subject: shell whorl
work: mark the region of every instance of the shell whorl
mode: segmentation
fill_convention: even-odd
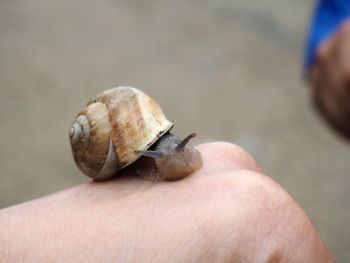
[[[102,180],[110,177],[118,171],[118,163],[110,134],[111,132],[111,127],[109,119],[109,113],[107,107],[102,103],[96,102],[90,104],[80,112],[75,122],[73,123],[69,133],[72,150],[75,161],[80,169],[86,174],[96,180]]]
[[[69,133],[71,144],[75,146],[81,146],[82,148],[86,148],[88,144],[90,133],[90,127],[88,117],[85,115],[80,115],[74,123],[73,123]]]

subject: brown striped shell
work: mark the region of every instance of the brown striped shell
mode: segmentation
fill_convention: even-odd
[[[121,86],[106,91],[100,94],[94,99],[88,103],[86,107],[79,113],[76,119],[73,123],[69,133],[73,156],[76,163],[80,170],[90,177],[96,180],[101,180],[111,178],[122,168],[130,164],[141,156],[135,153],[136,150],[146,150],[165,133],[171,129],[173,125],[165,116],[157,102],[144,93],[137,89],[125,86]]]

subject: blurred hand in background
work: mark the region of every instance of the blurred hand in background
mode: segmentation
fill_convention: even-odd
[[[314,15],[306,50],[305,59],[306,73],[311,89],[311,93],[314,104],[320,113],[337,132],[350,139],[350,4],[348,0],[319,0]]]
[[[315,63],[311,68],[308,76],[313,100],[316,107],[319,111],[336,130],[350,139],[350,18],[339,28],[335,34],[323,42],[319,47],[316,54]]]

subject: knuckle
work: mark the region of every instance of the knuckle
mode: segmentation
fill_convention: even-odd
[[[239,146],[228,142],[215,142],[210,144],[213,152],[215,152],[216,156],[220,158],[221,162],[231,163],[236,165],[236,168],[245,169],[255,171],[259,171],[261,170],[259,166],[254,159],[246,150]]]
[[[269,199],[273,200],[276,196],[280,196],[284,191],[280,185],[270,177],[261,173],[250,171],[245,171],[241,170],[235,175],[237,179],[239,188],[244,191],[255,199]]]

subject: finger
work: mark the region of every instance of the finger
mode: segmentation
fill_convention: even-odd
[[[345,95],[341,95],[342,91],[338,88],[342,86],[342,77],[340,73],[339,66],[339,61],[337,61],[335,56],[331,54],[338,45],[333,44],[338,42],[336,41],[338,40],[330,39],[326,43],[321,46],[319,52],[319,58],[323,59],[322,63],[318,62],[310,69],[310,73],[309,77],[311,86],[311,96],[315,107],[323,116],[329,122],[334,126],[338,118],[342,114],[340,109],[341,101]],[[337,34],[336,36],[338,39],[339,37]]]
[[[344,89],[344,83],[347,82],[348,74],[350,68],[350,64],[347,61],[349,57],[348,52],[349,54],[350,34],[350,23],[344,23],[338,30],[333,38],[333,44],[331,50],[332,55],[329,61],[329,70],[332,74],[333,78],[332,77],[333,83],[332,81],[333,86],[330,88],[333,88],[334,92],[341,93],[343,93]]]
[[[339,37],[339,40],[337,46],[338,55],[337,60],[338,70],[342,80],[342,84],[340,88],[340,92],[344,94],[349,94],[350,92],[350,38],[350,20],[348,20],[342,27],[340,31],[341,31],[341,37]]]
[[[332,78],[334,78],[334,73],[332,72],[334,69],[334,59],[332,55],[332,50],[335,42],[333,38],[329,38],[324,40],[321,44],[317,49],[316,53],[316,57],[314,65],[310,68],[309,73],[309,80],[311,85],[311,90],[313,97],[318,96],[322,89],[328,88],[324,83],[329,83]]]
[[[346,112],[342,107],[343,104],[340,101],[341,98],[339,97],[338,93],[331,89],[327,88],[321,88],[314,91],[312,96],[313,100],[313,103],[315,107],[321,114],[331,127],[342,134],[348,136],[350,129],[349,125],[347,125],[349,118]],[[328,85],[327,84],[318,84],[321,85]]]
[[[208,143],[197,146],[196,148],[201,152],[203,160],[203,166],[199,173],[203,175],[210,175],[220,173],[224,173],[235,170],[249,170],[259,172],[261,172],[261,169],[254,159],[247,151],[240,147],[231,143],[225,142],[215,142],[211,143]]]
[[[320,67],[316,66],[312,70],[310,77],[311,81],[311,96],[315,107],[324,117],[328,117],[327,120],[330,116],[331,118],[330,113],[333,112],[334,104],[334,99],[333,99],[331,91],[329,89],[329,80],[326,72],[322,71]]]
[[[317,64],[314,68],[318,69],[313,71],[312,77],[313,88],[312,90],[315,104],[319,110],[334,128],[344,133],[350,129],[349,125],[350,115],[350,108],[349,104],[350,98],[350,20],[347,20],[339,29],[333,37],[329,38],[327,42],[321,47],[320,52],[323,64]]]
[[[313,104],[318,111],[323,114],[325,109],[324,108],[323,101],[324,103],[323,96],[327,96],[327,92],[326,88],[329,82],[329,76],[327,75],[327,71],[318,64],[316,64],[310,69],[309,74],[310,87],[311,99]]]
[[[347,42],[346,39],[350,32],[350,30],[346,31],[346,30],[342,28],[333,35],[329,37],[321,43],[317,49],[316,58],[314,68],[317,68],[319,72],[318,80],[321,80],[324,84],[325,80],[330,85],[323,85],[323,88],[332,90],[332,92],[341,92],[344,80],[343,71],[343,67],[342,62],[344,55],[341,53],[343,52],[341,47]],[[318,88],[321,85],[317,85]]]

